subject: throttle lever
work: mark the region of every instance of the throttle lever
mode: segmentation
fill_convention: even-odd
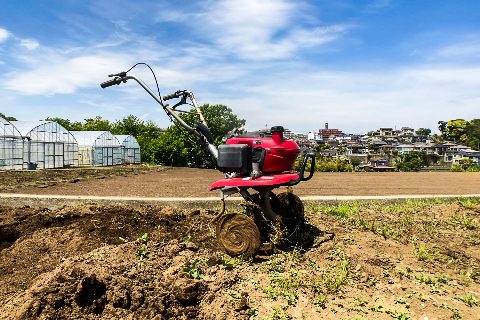
[[[115,74],[113,74],[107,75],[110,77],[120,77],[122,78],[126,77],[127,73],[128,72],[123,71]]]

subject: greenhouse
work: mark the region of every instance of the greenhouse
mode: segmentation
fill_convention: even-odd
[[[122,150],[121,145],[117,138],[108,131],[71,131],[78,143],[78,157],[80,166],[107,166],[121,164],[122,162]]]
[[[123,163],[129,164],[140,163],[141,161],[140,150],[140,146],[136,138],[131,135],[114,135],[119,141],[121,145],[122,149],[122,155]]]
[[[12,123],[0,117],[0,170],[21,170],[23,167],[23,139],[21,134]]]
[[[78,145],[73,135],[58,123],[50,121],[11,121],[23,138],[23,169],[32,169],[39,168],[43,169],[50,168],[61,168],[74,167],[78,166]]]

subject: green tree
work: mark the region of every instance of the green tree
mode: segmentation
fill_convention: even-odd
[[[107,120],[99,116],[94,117],[96,118],[89,118],[84,120],[83,126],[82,126],[84,131],[111,131],[112,129],[112,124]]]
[[[67,119],[65,119],[57,117],[49,117],[44,120],[48,121],[52,121],[57,123],[64,127],[66,129],[70,131],[79,131],[83,130],[83,126],[81,122],[73,122]]]
[[[184,149],[180,152],[175,153],[161,152],[156,154],[158,162],[163,164],[186,165],[197,167],[213,168],[217,165],[214,160],[204,147],[198,144],[195,136],[176,125],[171,125],[159,138],[160,145],[165,146],[170,143],[175,143],[176,146]],[[218,145],[222,143],[224,138],[227,134],[236,134],[244,131],[245,120],[238,118],[227,106],[219,104],[215,105],[205,104],[200,107],[214,140],[214,144]],[[188,124],[193,127],[199,120],[195,113],[195,108],[188,113],[181,114],[180,117]],[[180,158],[172,160],[171,153]]]
[[[151,121],[146,122],[133,115],[129,115],[121,120],[114,122],[111,129],[112,133],[116,134],[131,135],[137,138],[141,136],[148,136],[152,138],[156,138],[160,135],[162,131],[156,124]]]
[[[0,112],[0,118],[3,118],[8,121],[17,121],[17,119],[13,117],[6,116],[6,115]]]
[[[446,140],[452,141],[456,143],[462,144],[466,143],[468,139],[466,130],[469,122],[463,119],[454,119],[447,122],[443,121],[438,121],[439,129],[442,134],[442,137]]]
[[[130,115],[120,120],[113,123],[111,131],[115,134],[130,135],[134,136],[139,143],[141,152],[141,157],[145,162],[160,163],[156,160],[159,156],[159,152],[158,148],[162,148],[163,146],[159,140],[162,131],[156,124],[151,121],[146,122],[132,115]]]
[[[430,165],[428,156],[425,151],[411,151],[413,152],[406,153],[402,155],[400,161],[397,162],[397,168],[401,171],[407,172],[414,171],[419,171],[423,167]]]
[[[466,128],[467,142],[466,144],[473,149],[480,150],[480,119],[472,119],[468,124]]]
[[[431,133],[431,129],[427,128],[418,128],[420,129],[416,130],[416,134],[420,136],[429,136]]]

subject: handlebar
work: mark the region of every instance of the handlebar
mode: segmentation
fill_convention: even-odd
[[[140,79],[133,75],[128,75],[127,72],[121,72],[116,74],[108,75],[115,78],[104,82],[100,85],[103,89],[114,85],[118,85],[123,82],[125,83],[129,80],[134,80],[164,109],[167,114],[173,118],[173,120],[188,131],[192,133],[205,142],[208,150],[216,160],[218,157],[218,151],[211,141],[210,137],[206,137],[204,128],[208,129],[205,120],[201,111],[197,104],[193,95],[190,91],[184,90],[179,90],[172,94],[164,96],[163,98],[155,93]],[[182,104],[186,104],[186,99],[188,95],[199,116],[201,121],[205,128],[197,126],[194,128],[189,125],[178,115],[178,111],[175,110],[176,106]],[[182,101],[170,108],[168,104],[164,104],[164,101],[167,100],[182,97]]]
[[[114,85],[118,85],[122,82],[122,78],[120,77],[115,77],[115,78],[104,82],[99,85],[103,88],[106,88],[111,86]]]
[[[187,93],[189,93],[185,90],[179,90],[175,92],[175,93],[164,96],[163,99],[165,101],[183,96]]]

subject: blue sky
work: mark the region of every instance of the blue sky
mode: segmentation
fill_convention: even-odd
[[[327,122],[333,127],[356,133],[364,132],[381,127],[426,127],[436,129],[437,121],[458,118],[480,118],[480,2],[473,0],[439,1],[375,0],[299,1],[282,0],[196,1],[72,1],[16,1],[0,0],[0,111],[21,120],[39,120],[50,116],[80,120],[98,115],[110,120],[120,119],[131,114],[167,127],[168,119],[160,108],[134,83],[102,90],[98,84],[107,79],[107,74],[124,70],[139,61],[150,63],[157,74],[162,95],[178,89],[188,89],[194,92],[199,103],[223,103],[232,108],[237,115],[247,120],[247,128],[251,130],[280,124],[295,131],[306,132],[320,128]],[[134,72],[154,87],[153,79],[147,70],[140,68]]]

